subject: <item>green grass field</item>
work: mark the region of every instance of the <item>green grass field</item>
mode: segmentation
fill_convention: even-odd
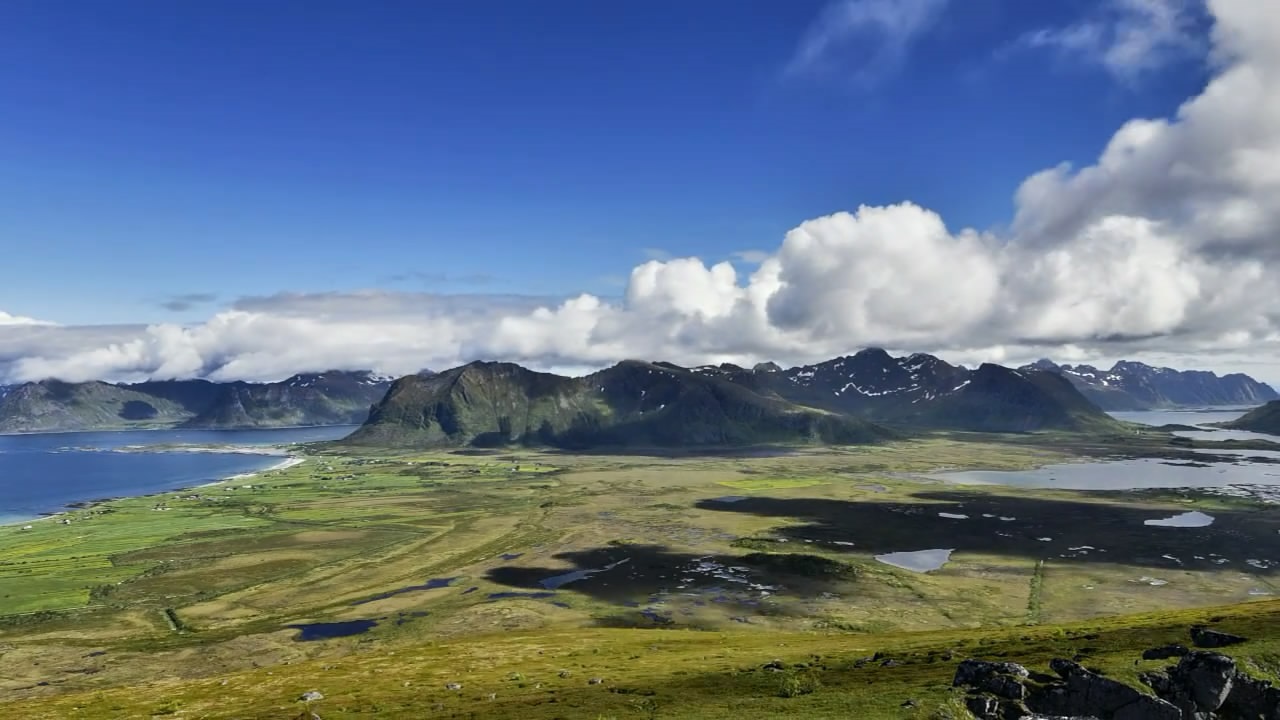
[[[1244,647],[1265,666],[1280,608],[1265,598],[1276,589],[1270,570],[1244,561],[1280,555],[1280,521],[1269,507],[1246,501],[1179,493],[1079,493],[990,486],[954,487],[927,477],[940,469],[1019,469],[1093,453],[1098,448],[963,436],[942,436],[878,446],[705,456],[575,455],[534,451],[349,455],[312,450],[303,465],[191,490],[106,502],[32,525],[0,527],[0,717],[292,717],[297,694],[316,688],[327,696],[314,709],[324,717],[619,717],[852,717],[927,717],[948,703],[950,673],[961,656],[1013,657],[1033,663],[1093,646],[1097,664],[1131,673],[1134,647],[1181,637],[1208,606],[1243,603],[1217,613],[1260,641]],[[955,547],[944,567],[925,574],[881,563],[879,553]],[[1218,520],[1208,529],[1150,528],[1142,520],[1193,508],[1211,511]],[[297,624],[366,622],[367,632],[303,642]],[[783,698],[779,683],[812,672],[822,685],[812,694]],[[810,665],[781,675],[758,670],[773,658]],[[901,662],[891,669],[855,661],[879,651]]]

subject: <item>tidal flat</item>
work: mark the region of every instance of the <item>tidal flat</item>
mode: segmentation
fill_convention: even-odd
[[[1025,470],[1093,458],[1060,442],[943,435],[881,445],[695,456],[570,454],[533,452],[350,454],[315,445],[302,463],[239,482],[88,505],[31,528],[0,527],[0,646],[8,667],[0,677],[4,701],[29,717],[57,717],[105,697],[93,717],[149,717],[119,693],[158,672],[192,685],[168,691],[201,717],[275,717],[289,703],[297,668],[352,665],[441,647],[492,663],[450,664],[432,671],[429,689],[415,669],[415,702],[466,711],[472,688],[494,686],[521,704],[503,710],[529,717],[555,717],[548,687],[575,688],[586,678],[503,684],[489,672],[517,653],[526,667],[543,667],[510,644],[518,638],[587,673],[596,655],[612,674],[650,645],[681,647],[663,663],[638,661],[623,686],[659,689],[708,671],[759,655],[853,651],[917,637],[996,637],[1132,615],[1255,601],[1277,591],[1273,569],[1280,566],[1280,518],[1267,500],[1186,490],[1118,491],[954,485],[936,477],[939,470]],[[359,717],[377,703],[352,687],[324,717]],[[193,688],[238,677],[237,706],[221,708]],[[947,548],[945,561],[898,567],[883,559]],[[615,696],[582,707],[624,713],[633,699]],[[444,689],[445,675],[468,689],[462,693]]]

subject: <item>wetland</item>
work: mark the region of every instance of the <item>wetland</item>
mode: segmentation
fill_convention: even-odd
[[[1173,613],[1229,603],[1264,602],[1278,589],[1280,522],[1270,495],[1234,490],[1270,486],[1219,472],[1250,460],[1211,447],[1169,445],[1173,435],[1152,429],[1120,446],[1052,437],[939,434],[873,445],[709,454],[577,454],[532,451],[352,453],[318,444],[297,448],[302,463],[189,490],[85,503],[54,519],[0,528],[0,647],[10,668],[0,675],[0,691],[29,717],[49,717],[140,680],[161,665],[189,684],[291,668],[327,667],[413,652],[428,659],[437,647],[464,648],[470,660],[414,670],[416,698],[464,713],[470,701],[445,683],[490,687],[497,666],[520,675],[544,661],[562,663],[594,642],[597,652],[574,662],[586,674],[632,657],[643,665],[653,646],[686,648],[645,670],[629,669],[630,684],[718,666],[682,644],[683,632],[744,648],[807,637],[798,647],[843,648],[899,642],[890,638],[947,637],[1065,627],[1145,613]],[[571,694],[581,681],[550,675],[538,683],[485,690],[520,700],[530,717],[556,717],[547,690]],[[1110,482],[1028,482],[1046,472],[1070,478],[1064,468],[1090,469]],[[242,690],[264,718],[279,706],[262,683]],[[353,686],[336,717],[358,717],[371,707]],[[1169,466],[1169,451],[1203,455],[1202,467]],[[520,637],[548,653],[533,660],[510,644]],[[1124,463],[1149,463],[1154,483],[1139,479]],[[193,689],[183,701],[221,718]],[[98,717],[145,717],[141,712],[100,710]],[[612,698],[583,705],[608,711]],[[1187,471],[1213,480],[1188,483]]]

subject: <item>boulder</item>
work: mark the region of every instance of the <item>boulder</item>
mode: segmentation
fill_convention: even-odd
[[[312,690],[304,693],[299,697],[299,702],[310,702],[322,700],[324,698],[323,694],[316,690]]]
[[[1064,681],[1031,691],[1027,699],[1027,707],[1036,713],[1060,716],[1092,716],[1114,720],[1182,720],[1182,714],[1176,706],[1159,698],[1146,695],[1129,686],[1091,671],[1069,660],[1054,659],[1050,664],[1052,670],[1062,677]]]
[[[1280,720],[1280,689],[1240,672],[1231,658],[1217,653],[1197,651],[1190,653],[1176,665],[1165,672],[1141,674],[1140,679],[1154,690],[1159,696],[1180,708],[1186,720]]]
[[[990,662],[971,659],[962,662],[958,667],[953,680],[953,686],[962,686],[985,692],[1006,700],[1022,701],[1026,698],[1027,691],[1022,682],[1029,674],[1026,668],[1015,663],[1003,662]]]
[[[1213,712],[1217,711],[1225,702],[1233,687],[1237,674],[1235,662],[1229,657],[1217,653],[1195,652],[1184,657],[1169,674],[1173,682],[1186,690],[1198,709]]]
[[[1178,663],[1162,672],[1143,672],[1138,678],[1155,692],[1154,697],[1071,660],[1055,659],[1049,663],[1054,675],[1032,674],[1018,664],[967,660],[957,667],[953,685],[970,690],[964,704],[979,720],[1187,720],[1280,720],[1280,688],[1241,672],[1233,659],[1220,653],[1201,650],[1189,651],[1177,645],[1150,649],[1144,655],[1180,656]]]
[[[1159,660],[1168,659],[1174,657],[1181,657],[1187,655],[1189,651],[1185,646],[1177,644],[1171,644],[1148,649],[1142,653],[1143,660]]]
[[[1015,676],[1005,675],[996,675],[987,679],[980,687],[995,696],[1006,700],[1023,701],[1027,696],[1027,688]]]
[[[971,713],[979,720],[1001,720],[1002,715],[1000,703],[994,698],[990,696],[980,695],[972,695],[966,698],[965,703],[966,708]]]
[[[1248,641],[1244,637],[1210,629],[1200,626],[1193,626],[1189,632],[1193,643],[1196,647],[1213,649],[1225,647]]]
[[[1013,676],[1019,678],[1026,678],[1030,674],[1026,668],[1018,664],[1010,662],[991,662],[974,659],[966,659],[958,665],[953,681],[953,687],[968,686],[973,686],[988,678],[999,675]]]
[[[1237,717],[1268,720],[1280,720],[1280,689],[1273,687],[1270,683],[1237,673],[1233,685],[1222,708],[1223,714],[1229,717]]]

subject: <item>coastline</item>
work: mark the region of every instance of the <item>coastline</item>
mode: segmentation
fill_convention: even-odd
[[[108,427],[66,430],[8,431],[0,431],[0,437],[17,437],[74,434],[180,431],[217,432],[236,432],[315,429],[327,428],[360,427],[360,423],[293,425],[258,427],[219,427],[205,428],[174,425]]]
[[[302,464],[306,462],[308,458],[302,456],[292,455],[288,455],[285,459],[277,464],[261,470],[252,472],[236,474],[228,477],[195,486],[193,487],[208,487],[217,485],[234,480],[240,480],[255,477],[263,473],[288,469]]]
[[[31,526],[38,522],[53,520],[78,510],[86,510],[95,505],[125,499],[138,499],[216,486],[229,482],[247,479],[269,472],[288,469],[305,463],[309,458],[291,453],[283,447],[269,448],[273,452],[259,452],[243,453],[267,456],[284,456],[280,462],[260,470],[232,475],[207,482],[134,495],[123,495],[72,501],[56,511],[41,514],[35,517],[0,516],[0,529],[18,526]],[[217,449],[206,449],[202,452],[221,452]],[[235,454],[238,450],[228,449],[227,454]]]
[[[106,452],[127,453],[190,453],[235,454],[277,456],[287,455],[288,451],[285,445],[269,446],[240,446],[230,445],[226,446],[204,445],[163,444],[159,445],[127,445],[105,450]],[[91,448],[88,450],[103,451]]]

